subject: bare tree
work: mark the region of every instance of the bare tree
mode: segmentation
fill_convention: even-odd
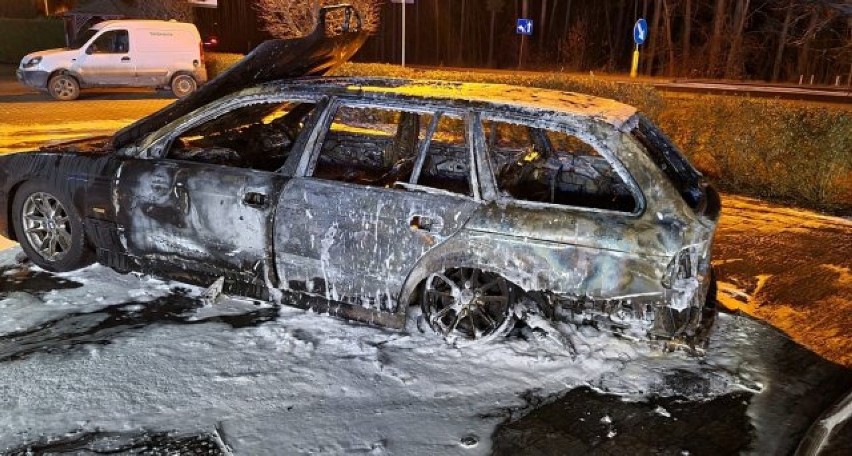
[[[505,0],[487,0],[486,7],[490,14],[490,27],[488,57],[488,65],[493,67],[494,61],[494,47],[495,29],[496,15],[501,12],[505,5]]]
[[[847,46],[849,53],[850,71],[848,79],[848,86],[852,87],[852,16],[848,17],[849,39],[849,43],[848,41]]]
[[[266,31],[276,38],[292,38],[304,36],[311,33],[317,25],[318,11],[323,6],[340,4],[340,0],[257,0],[255,5],[258,16]],[[350,0],[346,2],[352,5],[360,13],[363,28],[368,31],[373,32],[377,30],[380,20],[380,0]]]
[[[187,0],[137,0],[136,5],[142,17],[154,19],[171,20],[175,20],[183,22],[188,22],[192,20],[192,7]]]
[[[724,36],[724,30],[727,18],[726,13],[727,0],[716,0],[714,10],[713,29],[710,44],[709,56],[707,60],[707,74],[713,76],[717,74],[719,67],[719,57],[722,51]]]
[[[692,34],[693,12],[693,0],[685,0],[684,8],[681,40],[682,64],[681,70],[685,75],[689,75],[692,63],[691,60],[691,44]]]
[[[733,23],[731,32],[732,36],[726,64],[725,77],[730,79],[739,76],[742,69],[741,61],[741,57],[743,38],[747,19],[749,15],[750,0],[738,0],[733,18]]]
[[[795,4],[795,0],[788,0],[784,6],[784,17],[783,24],[778,33],[778,40],[771,75],[771,81],[778,81],[783,60],[784,51],[788,41],[788,36],[793,20],[793,15]]]

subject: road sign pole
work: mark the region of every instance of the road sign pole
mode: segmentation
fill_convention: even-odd
[[[635,47],[632,60],[630,76],[632,78],[636,78],[638,74],[640,58],[640,53],[639,49],[642,44],[644,44],[648,37],[648,28],[646,20],[644,18],[640,18],[633,27],[633,38],[635,45]]]
[[[639,64],[640,60],[640,56],[639,45],[637,44],[634,51],[633,56],[630,77],[635,79],[638,75]]]
[[[402,51],[401,58],[401,64],[404,68],[406,64],[406,2],[407,1],[403,0],[402,5],[402,40],[401,47]]]

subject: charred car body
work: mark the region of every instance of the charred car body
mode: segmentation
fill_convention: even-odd
[[[633,108],[611,101],[577,94],[496,85],[378,79],[290,77],[320,74],[350,56],[365,39],[346,11],[345,31],[332,38],[321,30],[306,39],[266,43],[236,67],[187,98],[123,130],[105,144],[78,143],[36,153],[21,154],[0,158],[0,233],[19,241],[34,263],[51,270],[69,270],[97,261],[120,271],[136,270],[208,285],[223,276],[230,293],[265,298],[284,293],[291,304],[395,328],[403,328],[410,305],[419,303],[430,326],[443,334],[479,338],[503,333],[522,304],[551,318],[597,322],[626,332],[690,342],[701,341],[714,301],[710,258],[720,199],[659,130]]]

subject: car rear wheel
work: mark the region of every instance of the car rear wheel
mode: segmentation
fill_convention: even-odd
[[[82,220],[78,212],[70,202],[70,198],[47,185],[35,182],[29,182],[24,184],[16,194],[13,204],[13,224],[17,238],[28,257],[37,265],[49,271],[61,272],[75,270],[93,263],[93,254],[86,244]]]
[[[188,75],[177,75],[172,79],[171,87],[173,94],[178,98],[184,98],[197,90],[197,83],[194,78]]]
[[[432,329],[446,338],[450,339],[485,340],[507,333],[511,328],[512,319],[510,315],[518,293],[513,285],[497,274],[469,268],[454,268],[439,274],[433,274],[424,283],[421,295],[421,306],[424,318]]]
[[[51,78],[48,83],[48,90],[50,94],[54,99],[62,101],[69,101],[76,100],[80,94],[80,86],[76,79],[72,76],[64,74],[59,74]]]

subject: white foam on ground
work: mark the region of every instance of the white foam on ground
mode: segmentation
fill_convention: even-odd
[[[212,431],[217,425],[236,454],[336,454],[356,452],[375,454],[489,454],[492,434],[505,416],[504,410],[525,406],[521,394],[533,390],[537,396],[550,396],[582,384],[637,397],[650,393],[665,394],[670,386],[665,377],[676,370],[698,372],[711,379],[705,396],[731,391],[740,380],[719,371],[707,376],[707,364],[684,353],[663,353],[642,343],[624,341],[588,328],[569,336],[573,354],[549,339],[509,339],[478,346],[453,347],[431,334],[394,332],[283,307],[278,319],[253,328],[235,329],[225,324],[153,325],[119,334],[107,345],[87,345],[53,353],[37,353],[20,360],[0,363],[0,451],[45,437],[55,437],[76,430]],[[83,288],[48,292],[49,299],[17,292],[0,301],[0,334],[76,312],[97,310],[108,305],[166,295],[170,284],[152,279],[123,276],[98,266],[63,276],[85,284]],[[8,265],[15,254],[1,252],[0,265]],[[462,438],[473,435],[480,441],[474,446],[462,444]],[[199,309],[205,318],[215,314],[215,307]],[[223,314],[234,314],[234,305],[223,306]]]

